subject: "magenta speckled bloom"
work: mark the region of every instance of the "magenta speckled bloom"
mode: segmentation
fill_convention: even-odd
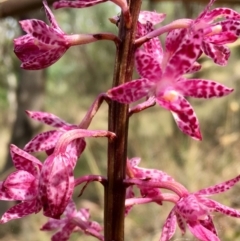
[[[199,125],[197,117],[193,109],[188,101],[184,97],[206,98],[221,97],[230,93],[234,90],[225,86],[209,80],[199,79],[186,79],[183,75],[190,72],[195,68],[197,60],[201,53],[201,46],[203,39],[202,30],[184,35],[178,42],[178,47],[174,44],[170,47],[171,41],[165,41],[168,45],[167,50],[164,54],[163,59],[158,49],[152,53],[147,51],[144,49],[139,49],[136,51],[135,60],[136,67],[138,72],[142,78],[140,79],[134,80],[114,88],[110,89],[107,93],[110,98],[119,102],[129,104],[138,100],[144,97],[154,96],[158,104],[165,109],[170,110],[180,130],[184,133],[198,140],[202,139]],[[170,52],[169,49],[174,50],[174,52]],[[157,54],[153,54],[157,51]]]
[[[61,219],[54,219],[50,218],[48,222],[44,224],[41,230],[46,231],[58,231],[52,236],[51,240],[54,241],[67,241],[70,237],[71,233],[76,232],[84,232],[85,234],[93,236],[100,240],[104,240],[103,235],[99,232],[103,229],[102,228],[98,223],[93,221],[89,221],[90,216],[89,213],[88,209],[81,208],[78,212],[73,201],[70,201],[68,205],[65,210]]]
[[[226,191],[233,187],[236,183],[240,181],[240,175],[225,182],[206,188],[194,193],[190,193],[187,195],[181,197],[172,210],[166,220],[163,228],[161,237],[160,241],[168,241],[171,239],[175,232],[177,224],[181,230],[184,235],[187,226],[193,235],[198,239],[202,241],[220,241],[211,216],[210,214],[213,212],[217,212],[226,215],[234,217],[240,218],[240,211],[223,205],[219,203],[214,200],[207,198],[214,194],[218,194]]]
[[[22,62],[21,67],[25,69],[31,70],[35,70],[45,68],[51,65],[57,61],[67,50],[70,46],[70,43],[67,39],[65,34],[60,28],[57,23],[51,11],[47,5],[47,2],[44,0],[43,2],[47,17],[50,23],[50,26],[43,22],[44,21],[34,19],[30,20],[24,20],[19,22],[22,28],[27,34],[18,38],[14,39],[14,51],[17,56]]]
[[[68,123],[56,116],[50,113],[44,112],[30,111],[26,111],[27,115],[32,119],[36,120],[40,122],[51,126],[58,129],[41,133],[36,136],[30,141],[25,145],[24,150],[28,152],[32,152],[45,151],[48,153],[46,154],[52,154],[57,142],[61,136],[65,133],[70,130],[79,129],[78,125],[70,124]],[[73,141],[72,141],[67,148],[67,152],[73,156],[77,156],[76,160],[84,150],[86,145],[86,143],[84,139],[78,139]],[[72,163],[72,164],[74,168],[76,163]]]
[[[96,41],[98,40],[91,34],[80,34],[68,35],[64,33],[58,25],[52,13],[47,4],[46,0],[43,1],[43,2],[46,15],[50,23],[50,27],[43,21],[34,19],[30,20],[24,20],[19,22],[22,28],[27,34],[18,38],[14,39],[14,51],[17,56],[22,62],[21,67],[28,70],[36,70],[45,68],[51,65],[57,61],[71,46],[84,44]]]

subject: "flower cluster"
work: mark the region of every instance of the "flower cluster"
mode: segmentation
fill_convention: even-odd
[[[103,241],[105,237],[101,232],[103,228],[100,224],[90,220],[89,210],[83,208],[77,209],[73,201],[73,195],[74,187],[86,182],[83,192],[89,182],[98,181],[108,188],[111,180],[99,175],[87,175],[79,177],[74,177],[74,170],[82,153],[86,146],[85,137],[108,137],[110,144],[120,137],[112,132],[104,130],[88,130],[89,125],[104,100],[112,107],[115,101],[125,104],[131,104],[145,97],[146,101],[140,102],[134,107],[126,110],[128,117],[157,103],[158,105],[171,112],[178,127],[182,132],[197,140],[202,140],[199,121],[191,105],[186,98],[191,97],[208,99],[215,97],[224,97],[234,90],[212,80],[186,77],[186,74],[194,73],[200,70],[202,66],[197,62],[202,54],[207,55],[216,64],[223,66],[227,64],[230,55],[230,51],[226,44],[236,41],[240,34],[240,14],[229,8],[211,8],[215,1],[211,0],[201,14],[195,19],[180,19],[162,27],[154,28],[157,24],[162,23],[166,15],[162,13],[141,11],[137,17],[132,15],[130,6],[126,0],[109,0],[121,8],[122,15],[111,19],[119,28],[123,27],[127,34],[132,31],[133,37],[132,46],[136,70],[140,77],[134,80],[128,79],[121,84],[113,87],[98,96],[89,109],[84,118],[78,125],[68,123],[51,113],[35,111],[26,111],[27,116],[32,119],[48,125],[56,129],[38,134],[21,149],[14,145],[10,146],[11,157],[16,170],[0,182],[0,200],[9,201],[19,201],[16,205],[6,211],[0,219],[0,223],[5,223],[9,221],[42,211],[49,220],[40,230],[57,232],[52,236],[52,241],[64,241],[68,240],[72,232],[82,232]],[[125,217],[135,205],[148,203],[152,202],[160,206],[169,201],[174,204],[163,226],[160,241],[167,241],[172,238],[178,225],[184,235],[187,227],[196,238],[203,241],[220,241],[211,214],[213,212],[219,212],[225,215],[240,218],[240,211],[223,205],[209,198],[210,195],[222,193],[231,188],[240,181],[240,175],[228,181],[194,192],[189,192],[187,188],[163,171],[139,167],[140,158],[125,159],[126,150],[119,154],[119,149],[115,144],[116,152],[124,158],[124,163],[120,170],[125,170],[123,180],[116,180],[126,189],[125,206]],[[118,51],[125,40],[111,33],[81,34],[67,35],[59,26],[45,0],[42,2],[50,25],[36,19],[20,21],[21,27],[27,34],[14,40],[14,52],[21,61],[21,67],[28,70],[35,70],[45,68],[55,63],[71,46],[85,44],[100,40],[110,40],[114,42]],[[93,6],[108,0],[59,0],[52,5],[57,9],[67,7],[74,8],[81,8]],[[45,151],[47,158],[42,162],[35,157],[33,153]],[[165,33],[164,47],[158,37]],[[128,68],[124,62],[119,69],[124,67],[126,73]],[[109,112],[116,113],[120,109],[116,109]],[[172,192],[162,192],[163,188]],[[116,127],[108,126],[111,131]],[[122,56],[125,52],[117,51]],[[140,195],[135,194],[137,188]]]

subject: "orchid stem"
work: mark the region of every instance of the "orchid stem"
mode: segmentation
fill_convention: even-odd
[[[107,170],[108,181],[105,187],[104,228],[104,233],[105,241],[124,241],[124,225],[125,203],[125,197],[126,187],[124,184],[124,180],[126,176],[127,145],[128,131],[128,105],[121,104],[114,101],[111,101],[109,108],[109,130],[116,134],[117,138],[108,144],[108,172]],[[123,12],[122,14],[119,27],[119,37],[122,41],[117,49],[114,72],[113,83],[113,87],[117,86],[131,80],[133,71],[134,61],[134,41],[137,21],[141,5],[141,0],[129,1],[128,3],[132,20],[132,27],[128,29],[124,20]]]

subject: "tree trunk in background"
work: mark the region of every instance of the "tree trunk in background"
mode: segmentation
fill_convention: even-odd
[[[43,109],[45,86],[46,74],[46,70],[30,71],[22,70],[19,66],[19,73],[17,74],[18,78],[18,83],[16,93],[17,105],[16,114],[16,118],[13,125],[12,130],[10,141],[11,144],[14,144],[21,148],[31,139],[36,131],[39,127],[39,124],[33,122],[29,119],[25,113],[25,110],[41,110]],[[45,20],[45,12],[38,10],[36,12],[32,12],[20,17],[22,19],[26,19],[33,18]],[[6,171],[13,166],[10,154],[9,154],[6,161],[5,165],[3,168],[2,172]],[[26,34],[23,31],[22,34]],[[20,66],[20,62],[17,64]]]

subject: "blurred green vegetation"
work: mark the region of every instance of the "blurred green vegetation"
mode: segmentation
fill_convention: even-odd
[[[215,65],[208,59],[204,57],[201,60],[203,68],[195,77],[215,80],[235,89],[234,93],[221,99],[201,100],[190,99],[199,119],[203,136],[203,142],[198,142],[193,140],[181,133],[177,128],[170,113],[156,106],[141,113],[135,115],[131,118],[129,130],[129,158],[136,156],[142,157],[141,167],[159,168],[166,172],[187,187],[190,191],[195,191],[231,178],[240,173],[239,159],[240,155],[240,103],[239,99],[240,93],[240,45],[237,43],[231,46],[232,53],[228,66],[223,68]],[[44,110],[52,113],[72,123],[79,123],[83,117],[88,108],[100,92],[104,92],[111,87],[114,59],[114,44],[103,41],[83,46],[71,48],[57,63],[48,69],[48,77],[46,83],[46,92]],[[19,74],[16,69],[20,62],[12,55],[12,39],[18,35],[17,23],[14,19],[8,18],[0,22],[0,62],[0,106],[1,110],[0,123],[1,140],[0,145],[0,164],[4,162],[8,149],[7,145],[14,119],[14,92]],[[94,7],[80,10],[72,9],[53,11],[63,30],[68,33],[94,33],[104,31],[117,33],[117,28],[108,21],[109,17],[117,15],[120,10],[110,3],[105,3]],[[164,207],[151,204],[140,207],[136,206],[126,219],[126,240],[153,241],[159,240],[162,225],[173,205],[164,203]],[[0,240],[17,241],[35,241],[50,240],[50,234],[38,230],[46,220],[40,213],[18,220],[0,226]],[[81,157],[75,171],[76,177],[87,173],[106,174],[106,140],[100,139],[89,139],[86,150]],[[76,188],[75,199],[79,207],[89,207],[93,218],[102,222],[103,209],[103,190],[99,184],[91,184],[80,198],[76,198],[81,188]],[[159,12],[164,12],[168,14],[165,23],[177,18],[192,15],[196,16],[203,6],[195,5],[187,13],[186,8],[180,3],[149,4],[145,1],[142,8],[147,9],[151,8]],[[236,240],[240,238],[240,220],[215,214],[214,219],[221,239],[225,241]],[[216,199],[224,204],[240,209],[239,185],[232,190]],[[107,129],[107,104],[103,104],[92,123],[89,129]],[[195,240],[190,234],[182,237],[179,229],[174,240]],[[74,234],[70,240],[96,240],[90,237]],[[43,126],[43,130],[49,127]]]

